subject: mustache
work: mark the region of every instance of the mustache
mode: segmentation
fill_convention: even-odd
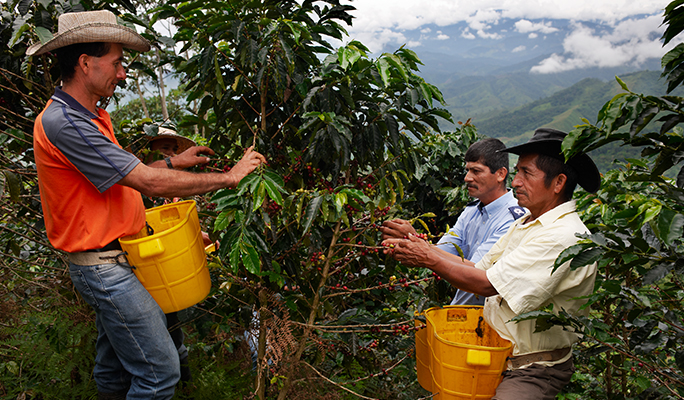
[[[478,186],[474,184],[467,184],[466,187],[468,189],[478,189]]]

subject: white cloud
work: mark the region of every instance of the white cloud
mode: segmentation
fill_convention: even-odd
[[[515,53],[520,52],[526,50],[526,46],[522,45],[520,46],[519,46],[513,49],[512,52]]]
[[[628,19],[617,24],[611,32],[596,32],[581,23],[575,23],[573,32],[566,37],[563,43],[565,53],[563,55],[555,54],[544,60],[538,65],[532,68],[530,72],[543,73],[552,73],[580,68],[599,67],[613,67],[623,65],[640,65],[650,58],[660,58],[670,48],[677,43],[671,43],[666,50],[661,46],[660,37],[664,28],[660,26],[661,16],[651,16],[643,19]]]
[[[369,48],[372,53],[380,53],[386,44],[393,43],[406,43],[407,39],[403,33],[386,28],[378,31],[368,32],[370,31],[362,32],[357,32],[355,36],[350,34],[350,39],[358,40]]]
[[[462,37],[466,39],[475,39],[476,37],[475,35],[470,32],[469,28],[465,28],[461,34],[461,38]]]
[[[442,32],[441,31],[437,31],[438,37],[437,35],[437,40],[448,40],[450,37]]]
[[[651,28],[641,24],[649,15],[660,23],[662,19],[662,11],[671,0],[536,0],[432,0],[428,2],[420,2],[413,0],[342,0],[342,3],[354,6],[358,10],[350,12],[355,16],[352,27],[347,27],[351,39],[356,39],[367,45],[374,53],[382,51],[385,46],[398,46],[416,38],[407,38],[407,31],[419,30],[426,36],[419,38],[421,42],[438,39],[445,41],[446,37],[430,36],[435,27],[452,27],[459,23],[460,38],[494,40],[500,39],[507,33],[498,26],[503,19],[517,21],[513,30],[527,35],[531,39],[560,32],[551,20],[558,19],[582,22],[590,22],[615,28],[612,33],[584,32],[577,28],[567,39],[565,52],[539,65],[537,70],[545,70],[547,66],[598,65],[607,62],[600,60],[600,51],[592,51],[591,46],[584,45],[580,40],[587,39],[594,45],[599,44],[619,59],[633,62],[650,57],[654,51],[651,47],[661,48],[648,34]],[[630,29],[642,32],[646,30],[646,35],[639,38],[633,36],[626,40],[621,41],[616,38]],[[634,22],[630,25],[626,23],[627,19]],[[450,33],[451,38],[457,34]]]
[[[439,26],[446,26],[466,21],[481,20],[486,16],[496,16],[497,20],[501,18],[524,19],[530,20],[557,19],[580,20],[613,23],[637,15],[661,14],[671,0],[572,0],[541,0],[537,1],[521,0],[432,0],[428,2],[420,2],[413,0],[342,0],[346,4],[350,4],[358,9],[351,13],[356,17],[350,33],[361,31],[375,31],[387,28],[397,30],[412,30],[428,24],[435,24]],[[486,24],[494,24],[493,20],[487,20]]]
[[[521,19],[515,23],[515,30],[521,33],[536,32],[540,32],[546,34],[554,33],[558,31],[558,29],[553,27],[551,22],[543,23],[545,22],[535,23],[525,19]]]
[[[491,29],[491,25],[495,25],[499,22],[501,15],[499,11],[491,9],[479,9],[472,15],[464,19],[471,29],[475,30],[479,37],[487,39],[498,39],[502,37],[497,33],[491,33],[487,31]]]

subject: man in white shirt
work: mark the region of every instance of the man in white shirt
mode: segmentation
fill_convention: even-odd
[[[560,252],[578,242],[576,234],[589,232],[577,215],[572,195],[577,183],[589,192],[596,192],[600,186],[600,175],[593,161],[585,153],[576,156],[566,162],[561,151],[561,143],[566,134],[555,129],[538,129],[528,143],[503,150],[519,155],[513,186],[520,206],[529,209],[525,215],[513,223],[509,230],[477,264],[445,253],[425,241],[411,235],[406,239],[389,239],[383,242],[394,258],[406,265],[429,268],[456,287],[487,297],[484,310],[485,320],[504,338],[513,342],[514,346],[508,369],[493,399],[500,400],[555,399],[556,394],[571,380],[573,369],[571,345],[579,339],[576,334],[557,326],[542,332],[535,332],[535,320],[509,322],[513,317],[552,305],[554,313],[562,309],[574,315],[586,315],[589,310],[580,308],[587,302],[580,297],[592,294],[596,275],[596,265],[571,270],[569,260],[552,273],[554,263]]]

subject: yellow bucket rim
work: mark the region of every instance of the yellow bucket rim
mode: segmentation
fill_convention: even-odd
[[[176,225],[159,233],[155,233],[152,235],[136,239],[126,239],[126,237],[120,238],[119,241],[122,244],[128,245],[132,245],[140,243],[144,241],[148,241],[150,238],[161,237],[168,235],[180,229],[184,228],[181,223]],[[177,207],[186,203],[192,203],[192,207],[188,207],[182,221],[188,220],[193,210],[195,210],[196,204],[195,200],[183,200],[185,201],[176,202],[163,205],[146,210],[146,214],[152,211],[158,211],[165,208]],[[145,230],[145,227],[141,228]]]
[[[481,350],[488,350],[505,351],[511,349],[513,345],[512,342],[508,341],[507,339],[501,338],[509,343],[507,347],[495,347],[474,345],[461,343],[448,340],[440,337],[436,331],[434,331],[433,334],[436,339],[445,344],[454,345],[470,349]],[[448,305],[450,306],[438,307],[433,307],[424,311],[422,314],[426,316],[426,320],[430,320],[431,325],[434,326],[435,325],[432,319],[429,314],[430,311],[444,310],[450,308],[476,308],[483,309],[483,306],[477,306],[469,305],[465,306],[461,305]]]

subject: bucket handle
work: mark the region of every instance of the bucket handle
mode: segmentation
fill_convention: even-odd
[[[154,235],[154,230],[149,224],[146,220],[145,222],[147,235],[150,236]]]

